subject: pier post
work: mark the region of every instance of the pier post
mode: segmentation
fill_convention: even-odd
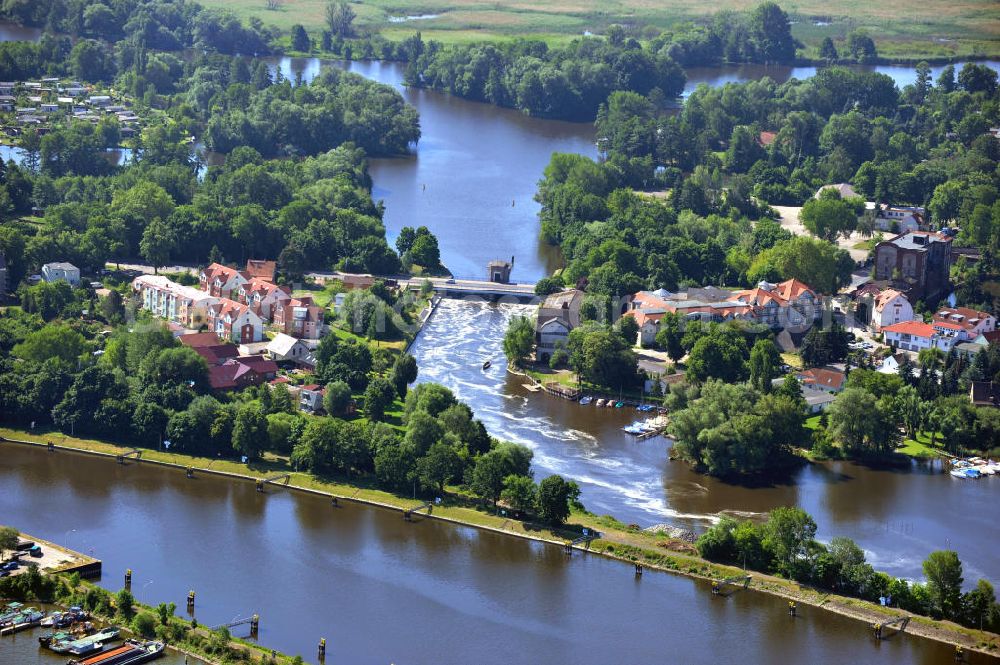
[[[790,616],[795,617],[797,610],[796,603],[793,601],[788,601],[788,612]]]
[[[964,648],[960,645],[956,645],[955,650],[955,662],[964,662]]]
[[[47,448],[49,452],[55,452],[55,447],[53,442],[49,441],[48,443],[47,441]]]
[[[251,637],[257,638],[259,627],[259,614],[254,614],[251,619],[250,626],[250,631]]]
[[[326,642],[325,638],[321,638],[319,642],[318,649],[318,659],[321,661],[325,661],[326,647]]]
[[[881,623],[875,623],[873,626],[873,634],[876,640],[882,640],[882,627]]]
[[[339,507],[338,501],[338,497],[332,497],[331,499],[331,503],[333,507]]]
[[[718,581],[713,581],[712,584],[712,593],[717,596],[720,592],[720,586]]]
[[[123,465],[124,465],[124,456],[119,454],[116,458],[118,464]]]
[[[637,577],[641,577],[643,573],[643,568],[642,564],[636,562],[635,567],[635,576]]]
[[[124,585],[126,590],[130,591],[131,589],[132,573],[132,569],[127,569],[125,573],[125,580]]]
[[[263,493],[264,491],[264,481],[262,480],[258,480],[256,484],[257,493],[258,492]]]
[[[188,611],[193,611],[195,604],[195,590],[190,590],[187,597],[187,607]]]
[[[186,476],[189,480],[190,479],[194,478],[194,469],[191,467],[187,467],[186,470]]]

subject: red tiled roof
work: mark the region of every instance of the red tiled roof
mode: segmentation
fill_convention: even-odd
[[[934,335],[934,329],[931,325],[918,321],[908,321],[895,324],[882,328],[882,331],[887,333],[906,334],[912,335],[918,337],[929,338]]]
[[[971,331],[985,319],[991,316],[989,313],[968,308],[962,307],[948,307],[940,310],[934,314],[933,319],[936,325],[939,322],[946,322],[958,325],[962,329]]]
[[[222,278],[225,283],[237,275],[242,274],[234,268],[217,263],[212,263],[202,271],[209,281],[211,281],[218,277]]]
[[[188,347],[195,348],[218,346],[225,345],[214,332],[202,332],[183,335],[179,337],[180,342]]]
[[[272,374],[278,372],[278,366],[274,361],[260,355],[254,356],[242,356],[232,359],[226,362],[238,362],[251,368],[255,371],[261,374]]]
[[[786,300],[794,300],[806,293],[815,295],[814,291],[805,283],[795,279],[790,279],[776,285],[775,291]]]
[[[807,385],[814,385],[838,390],[842,387],[846,377],[845,373],[840,371],[826,368],[812,368],[798,373],[798,376],[803,383]]]
[[[887,289],[880,292],[876,295],[874,302],[874,308],[876,311],[880,311],[890,302],[898,296],[902,296],[902,293],[893,289]]]
[[[245,275],[249,278],[256,278],[268,281],[273,281],[275,276],[276,268],[276,261],[249,259],[246,265]]]
[[[931,325],[935,328],[941,328],[945,329],[958,331],[967,329],[965,327],[956,323],[946,321],[934,320]]]

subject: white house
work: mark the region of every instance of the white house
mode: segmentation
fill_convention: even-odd
[[[908,233],[921,230],[925,226],[926,212],[923,208],[912,206],[881,206],[873,202],[866,202],[866,209],[870,211],[874,210],[876,226],[882,231],[897,233]]]
[[[996,327],[996,317],[986,312],[978,311],[963,307],[950,307],[937,311],[933,317],[933,324],[944,323],[951,324],[961,331],[961,336],[964,341],[976,340],[980,335],[994,331]]]
[[[268,355],[275,361],[291,361],[310,366],[315,366],[315,360],[309,348],[302,340],[280,332],[266,347]]]
[[[208,328],[222,338],[240,344],[256,343],[262,341],[264,324],[263,320],[246,305],[235,301],[223,298],[219,300],[208,308]]]
[[[918,351],[928,348],[938,348],[947,354],[960,339],[956,330],[950,330],[948,324],[931,325],[918,321],[907,321],[882,328],[886,343],[894,348],[910,351]]]
[[[871,325],[877,332],[885,327],[914,319],[913,309],[907,298],[900,292],[893,289],[887,289],[877,294],[872,305]]]
[[[54,262],[43,265],[41,272],[43,279],[47,282],[53,282],[59,280],[64,280],[74,287],[80,284],[80,272],[77,267],[67,262]]]
[[[141,275],[133,280],[132,287],[142,301],[142,307],[157,316],[190,328],[198,328],[208,322],[208,308],[220,301],[208,293],[189,286],[178,284],[163,276],[149,275]]]
[[[536,359],[540,362],[548,362],[556,348],[561,347],[565,348],[568,342],[570,327],[563,321],[557,318],[552,318],[541,323],[538,327],[536,333]]]

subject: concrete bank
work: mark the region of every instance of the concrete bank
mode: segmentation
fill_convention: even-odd
[[[631,543],[627,533],[603,535],[589,546],[573,546],[574,550],[592,553],[632,565],[639,562],[647,569],[676,574],[708,582],[743,573],[738,569],[707,561],[695,556],[667,550],[654,550],[652,543]],[[818,591],[793,582],[754,571],[750,590],[767,594],[831,612],[869,624],[909,615],[904,610],[882,607],[868,602]],[[938,621],[917,615],[911,615],[913,619],[906,630],[910,634],[994,656],[1000,653],[1000,635],[966,629],[950,622]],[[414,509],[418,504],[407,506],[357,496],[362,487],[352,495],[296,485],[290,482],[279,486],[290,490],[334,500],[338,506],[345,501],[405,513]],[[567,542],[535,534],[512,531],[505,528],[472,522],[431,512],[420,517],[563,547],[567,547]],[[180,470],[258,483],[263,479],[259,476],[145,458],[137,462],[157,465]],[[0,436],[0,441],[43,448],[53,451],[65,451],[117,459],[119,454],[39,441],[33,441]],[[697,572],[694,567],[713,573]]]

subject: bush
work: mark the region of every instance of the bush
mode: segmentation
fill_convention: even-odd
[[[150,612],[143,610],[138,613],[132,621],[132,626],[135,631],[144,637],[149,638],[155,637],[157,620],[155,616]]]

